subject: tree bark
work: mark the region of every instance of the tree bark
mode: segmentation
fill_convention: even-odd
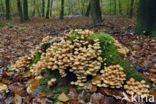
[[[24,10],[23,8],[24,12],[24,21],[25,21],[29,20],[28,11],[28,1],[26,0],[24,0],[23,4]]]
[[[102,18],[100,5],[100,1],[98,0],[90,0],[91,4],[90,11],[92,22],[94,24],[96,24],[102,22]]]
[[[50,0],[48,0],[47,7],[47,11],[46,16],[47,20],[49,18],[50,10]]]
[[[10,14],[10,0],[5,0],[6,4],[6,19],[11,19]]]
[[[45,15],[45,0],[42,0],[42,17],[46,16]]]
[[[156,36],[156,0],[140,0],[139,3],[138,14],[137,23],[135,27],[135,32],[139,34],[140,34],[144,33],[148,35],[152,35]],[[152,34],[153,33],[155,34]]]
[[[89,4],[87,8],[87,10],[85,16],[89,17],[87,16],[89,16],[91,3],[89,1]]]
[[[18,11],[19,13],[21,23],[22,22],[24,21],[23,14],[23,13],[20,0],[17,0]]]
[[[131,0],[130,10],[129,14],[129,18],[132,18],[133,16],[133,12],[134,0]]]
[[[61,0],[61,10],[60,15],[60,19],[63,19],[64,17],[64,0]]]

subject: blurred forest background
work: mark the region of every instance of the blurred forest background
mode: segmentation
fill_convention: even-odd
[[[46,16],[47,18],[53,16],[58,16],[60,15],[61,7],[61,2],[65,2],[63,3],[64,7],[64,15],[66,16],[77,15],[81,15],[83,16],[88,15],[87,11],[89,8],[89,1],[91,0],[0,0],[0,14],[1,18],[4,18],[6,14],[6,7],[10,8],[10,16],[13,17],[17,17],[18,15],[18,8],[22,8],[23,8],[27,5],[28,5],[28,15],[31,16]],[[139,0],[100,0],[101,11],[103,15],[119,15],[132,17],[134,15],[135,17],[138,6],[138,4]],[[24,10],[25,9],[21,10],[24,14],[26,14]],[[10,5],[7,4],[8,1]],[[20,7],[19,6],[19,1],[20,3]],[[48,12],[50,13],[47,13]]]
[[[3,20],[5,18],[9,20],[10,19],[14,17],[20,17],[20,21],[22,22],[30,20],[31,17],[46,17],[44,18],[56,17],[56,16],[62,19],[66,16],[90,16],[93,24],[101,23],[103,21],[103,17],[106,15],[115,15],[127,17],[132,18],[133,16],[137,17],[137,20],[136,25],[133,30],[136,32],[134,33],[142,34],[142,33],[150,35],[152,34],[152,35],[156,33],[156,6],[155,8],[156,1],[154,0],[0,0],[0,16]]]

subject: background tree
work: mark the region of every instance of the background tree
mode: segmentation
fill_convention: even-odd
[[[64,0],[61,0],[61,8],[60,15],[60,19],[63,19],[64,17]]]
[[[87,8],[87,10],[85,16],[87,16],[88,18],[89,15],[91,3],[89,1],[89,4]]]
[[[21,5],[21,1],[19,0],[17,0],[17,5],[20,18],[20,21],[23,22],[24,21],[22,8]]]
[[[116,0],[114,0],[114,13],[116,16]]]
[[[102,18],[100,5],[100,1],[98,0],[90,0],[91,5],[90,10],[91,17],[93,25],[94,24],[96,24],[102,22]]]
[[[48,20],[50,13],[50,0],[48,0],[47,6],[47,10],[46,17]]]
[[[45,14],[45,0],[42,0],[42,15],[44,18]]]
[[[119,13],[121,16],[122,12],[121,3],[121,0],[118,0],[119,8]]]
[[[6,19],[10,19],[11,18],[10,15],[10,0],[5,0],[6,4]]]
[[[28,11],[28,1],[26,0],[23,1],[23,5],[24,17],[24,21],[25,21],[29,20]]]
[[[139,3],[138,15],[137,19],[137,23],[135,27],[135,31],[140,34],[143,33],[149,34],[151,35],[155,35],[156,37],[156,0],[140,0]]]
[[[133,17],[133,10],[134,4],[134,0],[131,0],[130,10],[129,15],[130,19],[131,18]]]
[[[50,16],[52,16],[52,12],[53,4],[53,0],[51,0],[51,1],[50,5],[51,3],[50,8]]]

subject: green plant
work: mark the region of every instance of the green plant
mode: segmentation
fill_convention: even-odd
[[[20,31],[26,30],[28,28],[24,27],[19,27],[21,26],[18,27]]]
[[[8,23],[7,22],[8,27],[12,27],[14,24],[14,22],[12,21]]]
[[[4,27],[5,25],[5,23],[0,22],[0,27]]]

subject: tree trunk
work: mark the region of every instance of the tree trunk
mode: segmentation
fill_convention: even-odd
[[[18,11],[19,13],[21,23],[22,22],[24,21],[23,14],[23,13],[20,0],[17,0]]]
[[[90,0],[91,4],[90,11],[92,22],[94,24],[96,24],[102,22],[102,18],[100,6],[100,1],[98,0]]]
[[[114,13],[116,16],[116,0],[114,0]]]
[[[134,0],[131,0],[130,10],[129,17],[130,18],[134,17],[133,16],[133,10]]]
[[[87,8],[87,10],[85,16],[89,17],[87,16],[89,16],[91,3],[89,1],[89,4]]]
[[[42,17],[46,16],[45,15],[45,0],[42,0]]]
[[[63,19],[64,17],[64,0],[61,0],[61,10],[60,15],[60,19]]]
[[[11,19],[10,14],[10,0],[6,0],[6,19]]]
[[[139,1],[139,5],[138,14],[137,23],[135,27],[135,32],[139,34],[144,33],[148,35],[152,35],[156,36],[156,0],[141,0]]]
[[[41,17],[41,15],[40,8],[37,8],[37,12],[39,17]]]
[[[110,10],[110,15],[111,13],[111,9],[112,3],[111,5],[111,0],[110,0],[109,4]]]
[[[119,0],[119,12],[120,16],[122,13],[121,2],[121,0]]]
[[[47,11],[46,16],[47,20],[49,18],[50,8],[50,0],[48,0],[47,7]]]
[[[28,11],[28,1],[26,0],[24,0],[23,4],[24,10],[23,8],[24,12],[24,21],[25,21],[29,20]]]
[[[129,0],[128,0],[127,9],[127,17],[129,14]]]
[[[51,4],[50,9],[51,7],[50,12],[50,16],[52,16],[52,10],[53,4],[53,0],[51,0]]]

